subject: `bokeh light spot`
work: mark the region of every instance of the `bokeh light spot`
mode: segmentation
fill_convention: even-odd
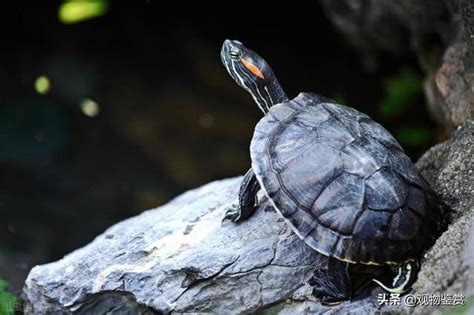
[[[39,76],[35,79],[34,86],[35,91],[40,94],[46,94],[50,91],[51,85],[50,81],[48,77],[44,75],[40,75],[42,76]]]
[[[214,123],[214,116],[208,113],[205,113],[199,116],[199,125],[203,128],[210,128],[212,127]]]
[[[80,107],[83,114],[89,117],[94,117],[98,115],[99,113],[100,108],[97,102],[94,101],[90,99],[85,99],[81,102]]]
[[[64,1],[60,6],[58,10],[58,16],[60,21],[65,24],[71,24],[80,22],[85,20],[102,16],[107,12],[108,8],[108,1],[104,0],[70,0],[68,1]]]

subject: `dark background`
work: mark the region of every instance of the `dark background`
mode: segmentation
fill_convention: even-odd
[[[58,18],[58,9],[62,2],[49,2],[33,8],[23,3],[4,10],[1,20],[0,84],[0,278],[8,281],[10,291],[18,294],[29,270],[35,265],[55,260],[88,242],[113,223],[160,205],[181,192],[213,180],[243,174],[250,166],[248,149],[254,127],[261,114],[249,95],[232,81],[220,63],[219,52],[224,38],[238,39],[267,59],[289,96],[293,97],[302,91],[311,91],[337,100],[367,113],[395,134],[413,160],[436,140],[436,131],[425,110],[421,87],[421,74],[416,60],[409,56],[383,56],[375,66],[371,66],[349,47],[327,19],[316,1],[291,2],[283,5],[276,2],[209,4],[177,2],[173,4],[156,1],[132,1],[126,4],[109,3],[109,10],[102,16],[66,26]],[[80,105],[84,99],[93,99],[99,106],[99,114],[92,118],[83,114]],[[35,78],[46,75],[52,84],[49,93],[41,95],[34,90]]]

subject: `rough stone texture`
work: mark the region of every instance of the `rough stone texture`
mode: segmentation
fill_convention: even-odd
[[[231,310],[235,312],[251,312],[284,299],[299,287],[325,259],[313,251],[297,238],[274,211],[265,206],[260,209],[252,219],[237,225],[229,222],[220,223],[225,211],[237,194],[240,179],[232,179],[212,183],[186,193],[162,207],[149,211],[113,226],[88,245],[53,263],[33,268],[26,281],[23,296],[26,302],[26,313],[37,313],[56,311],[76,311],[80,313],[103,313],[113,307],[117,310],[141,313],[152,310],[162,312],[214,311],[220,313]]]
[[[34,267],[27,278],[23,292],[26,313],[76,312],[80,314],[94,314],[112,312],[136,314],[196,312],[235,313],[280,313],[285,314],[323,312],[330,314],[342,313],[363,314],[379,312],[381,308],[374,298],[344,303],[334,307],[322,306],[311,294],[312,288],[305,283],[316,269],[327,266],[327,258],[318,254],[298,238],[270,206],[265,197],[261,196],[262,206],[251,219],[236,225],[230,222],[221,223],[225,210],[235,200],[241,177],[211,183],[186,193],[162,207],[152,210],[114,225],[88,245],[53,263]],[[374,292],[382,292],[377,287]]]
[[[416,164],[421,173],[430,183],[432,187],[440,196],[445,202],[451,206],[455,213],[454,218],[457,219],[469,209],[474,206],[474,120],[469,120],[455,131],[449,140],[434,146],[423,155]]]
[[[389,53],[394,54],[415,53],[426,75],[424,88],[429,110],[434,119],[441,125],[447,136],[467,119],[474,117],[474,2],[469,0],[428,1],[420,0],[403,0],[399,1],[383,0],[320,0],[329,18],[354,47],[364,55],[364,64],[377,65],[377,53]]]
[[[440,125],[444,126],[449,133],[463,123],[466,119],[473,118],[474,108],[474,67],[468,67],[468,60],[470,60],[470,55],[467,42],[457,42],[448,48],[443,58],[441,66],[435,71],[430,72],[425,80],[424,87],[429,109],[432,115]]]
[[[469,67],[472,69],[474,66],[474,1],[470,0],[461,0],[461,15],[463,24],[464,34],[464,38],[468,46],[468,54],[466,60],[468,68]]]
[[[419,278],[414,287],[415,292],[419,294],[447,293],[452,294],[462,294],[466,296],[466,301],[474,299],[474,171],[474,120],[468,120],[456,130],[449,140],[432,148],[420,158],[417,165],[421,172],[446,203],[452,207],[453,213],[452,223],[444,234],[439,238],[434,246],[427,252],[423,266],[419,274]],[[421,306],[415,309],[415,313],[423,313],[433,311]]]

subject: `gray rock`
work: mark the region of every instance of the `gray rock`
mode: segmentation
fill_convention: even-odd
[[[414,285],[415,294],[463,294],[466,303],[474,298],[474,176],[474,120],[468,120],[457,129],[449,140],[432,148],[420,158],[417,165],[421,172],[448,205],[452,207],[453,213],[452,222],[447,231],[438,239],[436,243],[427,253],[420,272],[418,281]],[[422,314],[436,311],[425,306],[419,306],[415,308],[415,313]]]
[[[453,131],[456,127],[461,125],[468,119],[474,117],[474,67],[467,66],[471,58],[469,51],[467,42],[457,42],[448,48],[442,60],[441,65],[436,71],[430,72],[424,84],[424,90],[427,97],[429,109],[432,115],[440,125],[444,126],[448,132]]]
[[[81,314],[90,314],[110,312],[132,314],[197,312],[234,313],[301,314],[323,313],[328,314],[364,314],[410,312],[421,313],[434,312],[428,307],[417,307],[378,305],[377,294],[382,292],[380,288],[374,289],[367,297],[331,307],[322,306],[311,294],[311,288],[305,284],[314,270],[327,264],[327,259],[312,250],[292,232],[262,197],[262,205],[255,215],[241,224],[221,223],[225,210],[236,198],[240,177],[212,183],[186,193],[165,205],[114,225],[88,245],[55,262],[33,268],[26,281],[23,292],[26,313],[75,312]],[[412,294],[450,293],[466,295],[466,300],[474,297],[473,255],[474,245],[473,220],[474,202],[474,121],[467,121],[449,140],[432,148],[416,164],[433,187],[454,210],[453,222],[426,255]]]
[[[235,312],[252,312],[284,299],[301,286],[325,259],[312,250],[296,237],[275,212],[264,204],[252,219],[237,225],[227,221],[221,224],[224,213],[237,194],[240,178],[236,178],[212,183],[186,193],[162,207],[149,211],[111,227],[91,243],[56,262],[33,268],[26,281],[23,294],[27,313],[39,313],[55,311],[76,311],[80,313],[102,313],[111,309],[133,313],[156,312]]]
[[[377,55],[382,53],[397,54],[416,54],[420,64],[426,74],[424,88],[430,114],[444,130],[447,136],[466,120],[474,117],[474,2],[469,0],[427,1],[421,0],[320,0],[327,16],[353,47],[362,53],[364,63],[369,66],[378,65]]]
[[[459,34],[461,19],[457,0],[447,1],[403,0],[396,1],[387,0],[320,0],[321,5],[330,20],[352,46],[363,54],[366,64],[378,64],[377,55],[381,53],[388,53],[397,55],[414,52],[423,53],[426,48],[433,45],[433,38],[439,39],[445,45],[450,44]]]
[[[75,312],[82,314],[93,314],[111,312],[138,314],[159,312],[166,313],[197,312],[235,313],[260,312],[272,313],[277,308],[283,315],[295,312],[347,312],[356,310],[360,315],[380,310],[374,298],[353,303],[347,302],[335,307],[323,306],[311,296],[311,287],[304,283],[311,277],[314,270],[325,266],[327,259],[314,251],[298,238],[271,207],[264,197],[260,197],[262,205],[253,217],[240,224],[228,222],[221,223],[225,210],[235,200],[241,177],[211,183],[186,193],[165,205],[114,225],[85,247],[75,251],[56,262],[34,267],[26,280],[23,292],[26,313]]]
[[[443,143],[436,145],[426,152],[419,160],[416,165],[422,174],[445,202],[452,207],[455,213],[454,217],[457,219],[474,206],[474,120],[467,120],[463,125],[459,127],[448,140]]]

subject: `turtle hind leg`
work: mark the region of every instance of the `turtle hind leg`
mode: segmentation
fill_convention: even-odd
[[[327,269],[319,269],[315,271],[313,276],[307,283],[313,286],[313,294],[315,297],[320,299],[323,305],[336,305],[346,300],[350,300],[352,296],[351,289],[351,283],[348,271],[348,264],[332,258],[330,258],[328,264]]]
[[[258,181],[252,169],[249,169],[245,175],[241,183],[239,191],[239,196],[237,202],[233,203],[228,209],[223,219],[223,221],[227,219],[231,220],[233,222],[239,222],[244,220],[250,217],[255,211],[258,205],[257,194],[260,188]]]
[[[376,279],[371,279],[375,282],[385,290],[391,293],[403,294],[409,291],[416,280],[419,269],[419,265],[417,260],[409,260],[397,267],[391,267],[391,270],[394,275],[390,284],[384,283],[380,280]]]

